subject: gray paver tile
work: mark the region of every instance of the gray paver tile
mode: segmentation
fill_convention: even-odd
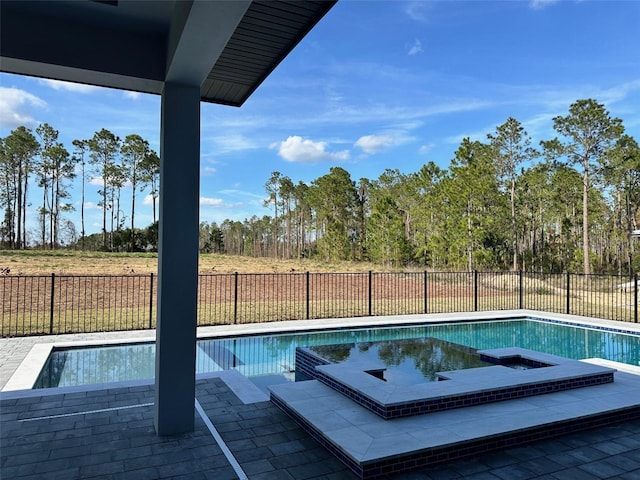
[[[593,475],[587,472],[576,467],[572,467],[552,474],[553,477],[559,480],[601,480],[600,478]]]
[[[30,464],[25,464],[13,466],[7,466],[3,464],[0,473],[2,474],[0,478],[15,478],[32,475],[35,473],[36,465],[35,463],[28,463]]]
[[[640,452],[634,451],[630,455],[622,454],[609,457],[602,460],[602,461],[610,464],[621,469],[626,472],[632,471],[640,469]]]
[[[295,453],[305,450],[305,446],[301,441],[296,440],[283,443],[279,443],[273,444],[268,447],[273,453],[274,456],[284,456]]]
[[[112,475],[113,480],[155,480],[159,477],[159,473],[156,467],[149,467],[135,470],[130,470],[123,472]]]
[[[79,471],[79,468],[75,467],[54,471],[45,472],[45,473],[38,474],[37,478],[40,480],[74,480],[80,478],[82,478]]]
[[[409,473],[413,479],[418,479],[441,480],[462,478],[462,475],[457,472],[449,465],[441,465],[432,467],[419,471]],[[393,476],[394,480],[397,478],[399,480],[404,480],[404,472]]]
[[[282,470],[301,465],[308,463],[310,459],[308,457],[305,453],[296,454],[281,456],[274,457],[268,460],[274,465],[276,469]],[[314,459],[311,461],[315,461],[318,459]]]
[[[230,431],[223,433],[219,431],[221,435],[225,442],[229,442],[250,439],[255,439],[256,436],[252,429],[246,429],[246,430],[238,428],[238,430]],[[261,444],[257,446],[262,446]]]
[[[251,438],[246,438],[248,439],[243,439],[231,441],[225,440],[229,449],[235,452],[240,452],[246,450],[251,450],[256,449],[256,445]]]
[[[450,465],[451,468],[461,475],[466,476],[488,471],[491,468],[486,465],[476,458],[470,459],[464,459],[453,462]]]
[[[561,470],[565,467],[553,461],[546,457],[537,457],[537,458],[521,462],[520,465],[521,466],[537,475],[542,475],[547,474]]]
[[[221,422],[219,418],[211,415],[205,411],[214,425],[217,431],[221,434],[229,432],[237,432],[241,429],[237,422],[233,421],[227,422]]]
[[[352,472],[348,471],[339,471],[341,472],[336,472],[328,474],[318,478],[318,480],[355,480],[358,478]]]
[[[625,469],[611,463],[601,460],[581,465],[578,468],[588,472],[599,478],[607,478],[625,473]]]
[[[242,468],[248,476],[252,477],[257,474],[274,471],[275,467],[266,459],[262,459],[251,462],[243,462],[241,465]]]
[[[620,475],[620,479],[623,480],[637,480],[640,476],[640,469],[629,472],[628,472],[624,474]]]
[[[483,462],[492,468],[499,468],[517,463],[518,459],[510,454],[506,451],[501,451],[499,452],[494,452],[487,454],[483,457]]]
[[[636,438],[630,435],[628,436],[620,436],[612,440],[612,442],[627,446],[632,449],[640,449],[640,436]]]
[[[545,455],[545,452],[540,450],[535,446],[527,445],[523,446],[509,449],[509,454],[514,457],[520,460],[526,460],[541,457]]]
[[[124,459],[124,465],[125,471],[142,469],[146,467],[157,467],[164,464],[165,460],[161,456],[157,455],[152,455],[144,457],[139,457]]]
[[[239,424],[241,428],[248,428],[263,427],[270,430],[273,425],[272,420],[267,417],[255,417],[257,418],[252,418],[244,420],[238,420],[238,424]],[[277,433],[269,431],[268,433]]]
[[[270,471],[268,472],[264,472],[251,475],[251,480],[298,480],[293,477],[286,471]]]
[[[593,444],[590,446],[609,455],[614,455],[626,452],[632,449],[630,447],[616,442],[609,439],[609,440]]]
[[[320,476],[324,474],[331,473],[327,471],[327,467],[332,466],[326,462],[317,462],[313,463],[309,463],[304,465],[293,467],[286,470],[291,475],[297,480],[303,480],[313,478]],[[335,465],[335,469],[334,471],[343,469],[340,465]]]
[[[219,468],[214,471],[210,471],[204,472],[207,480],[237,480],[237,476],[235,472],[231,466],[228,466],[223,468]]]
[[[158,467],[159,477],[157,478],[169,478],[178,476],[181,477],[185,475],[193,474],[195,469],[198,468],[192,461],[185,461],[181,462],[172,462],[162,465]]]
[[[88,446],[67,446],[63,443],[60,448],[55,448],[50,451],[49,458],[50,459],[68,458],[73,457],[91,455],[91,448]]]
[[[585,462],[579,458],[570,455],[565,452],[557,454],[549,455],[546,458],[562,466],[567,468],[576,466]]]
[[[46,460],[46,457],[42,458],[41,452],[37,451],[30,451],[25,453],[14,455],[8,455],[8,452],[3,451],[2,455],[5,456],[6,455],[3,467],[11,467],[25,465],[29,465],[34,464],[40,460]]]
[[[599,450],[593,448],[589,446],[590,447],[581,447],[568,452],[568,455],[572,456],[585,463],[599,460],[607,456],[607,454]]]
[[[104,476],[124,472],[124,463],[121,461],[115,461],[111,462],[101,462],[96,464],[83,466],[80,469],[81,478],[89,478],[97,476]]]
[[[523,480],[530,479],[536,476],[536,473],[526,468],[521,464],[512,464],[503,467],[491,470],[490,473],[491,473],[499,478],[506,480]]]
[[[266,447],[258,447],[251,449],[246,449],[238,451],[231,449],[238,462],[242,463],[260,459],[267,459],[273,456],[270,450]]]
[[[258,446],[268,446],[285,443],[292,441],[288,436],[283,433],[277,433],[277,434],[257,436],[252,441]]]
[[[122,446],[122,443],[112,443],[110,446],[109,444],[97,445],[100,447],[114,447],[110,448],[100,449],[100,451],[109,452],[113,460],[124,460],[141,457],[148,457],[152,455],[151,447],[147,445],[133,448],[125,446]],[[126,441],[120,441],[126,444]]]
[[[266,435],[270,435],[280,433],[288,432],[293,430],[297,431],[298,427],[292,422],[284,421],[286,422],[276,422],[268,424],[260,425],[253,426],[252,429],[257,436]]]
[[[466,480],[498,480],[501,478],[488,471],[484,471],[486,472],[478,472],[473,474],[467,475],[466,474],[463,478]]]

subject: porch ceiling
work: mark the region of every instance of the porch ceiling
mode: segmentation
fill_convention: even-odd
[[[165,81],[200,86],[201,101],[240,106],[311,29],[335,5],[335,0],[283,1],[279,0],[187,1],[165,0],[79,0],[29,1],[1,0],[0,5],[0,71],[149,93],[160,94]]]

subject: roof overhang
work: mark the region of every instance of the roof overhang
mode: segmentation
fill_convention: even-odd
[[[336,0],[319,1],[243,0],[107,0],[103,1],[78,0],[23,1],[1,0],[0,5],[0,71],[11,73],[159,94],[167,81],[200,87],[202,101],[236,106],[240,106],[315,25],[333,6]]]

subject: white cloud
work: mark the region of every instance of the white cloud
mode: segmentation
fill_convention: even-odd
[[[153,199],[152,195],[149,194],[145,196],[142,202],[144,206],[152,206],[153,204]],[[158,202],[158,199],[156,199],[156,202]]]
[[[89,180],[89,184],[93,186],[103,187],[103,178],[100,176],[97,177],[91,177]]]
[[[432,2],[427,2],[418,0],[414,0],[409,2],[405,4],[404,11],[413,21],[423,22],[427,21],[427,11],[434,7],[429,4]]]
[[[83,84],[49,79],[39,79],[38,82],[42,85],[47,86],[56,90],[64,90],[77,93],[90,93],[98,90],[101,88],[95,86]]]
[[[219,207],[223,205],[223,200],[218,198],[200,197],[200,205],[203,206]]]
[[[23,125],[29,127],[33,127],[38,123],[29,111],[29,107],[46,108],[46,102],[34,95],[23,90],[14,87],[8,88],[0,86],[0,127],[11,129]]]
[[[530,7],[533,9],[540,10],[559,2],[559,0],[530,0]]]
[[[424,51],[422,47],[422,44],[420,40],[416,39],[413,44],[414,45],[411,45],[408,51],[408,55],[411,56],[415,55]]]
[[[216,173],[216,168],[214,167],[206,166],[208,167],[201,168],[201,172],[200,172],[202,176],[211,176]]]
[[[140,92],[130,91],[124,91],[123,94],[125,98],[129,99],[136,100],[140,98],[142,94]]]
[[[102,210],[102,207],[97,204],[97,203],[89,201],[85,201],[84,206],[85,210]]]
[[[394,144],[394,140],[391,136],[387,135],[367,135],[361,137],[356,141],[354,145],[361,148],[365,153],[370,154],[374,154]]]
[[[235,189],[223,189],[225,190],[221,190],[218,192],[225,195],[245,197],[250,197],[256,199],[263,199],[263,195],[256,194],[252,192]]]
[[[289,136],[286,140],[278,143],[272,144],[270,148],[277,148],[280,156],[285,160],[290,162],[311,163],[322,161],[343,161],[348,160],[350,155],[348,150],[333,152],[327,151],[328,144],[321,141],[317,142],[297,136]]]
[[[435,144],[431,143],[429,144],[421,145],[419,148],[419,153],[424,155],[425,154],[429,153],[435,146]]]

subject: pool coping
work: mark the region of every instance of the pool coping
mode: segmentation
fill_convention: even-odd
[[[333,363],[315,366],[312,377],[384,419],[393,419],[482,404],[509,400],[613,382],[613,375],[616,369],[588,363],[517,347],[479,350],[480,357],[495,364],[491,366],[436,373],[439,378],[447,381],[425,382],[412,385],[398,384],[386,381],[368,373],[379,365],[349,362]],[[545,367],[526,370],[515,370],[499,364],[501,360],[518,357]],[[296,353],[296,366],[316,360],[305,356],[311,350],[298,346]]]
[[[302,320],[202,327],[198,327],[197,332],[198,339],[297,332],[357,328],[398,326],[437,323],[448,323],[470,321],[498,320],[514,318],[530,318],[534,320],[557,322],[581,327],[636,335],[640,335],[640,324],[547,312],[534,310],[522,309],[473,312],[443,313],[343,318]],[[100,332],[85,334],[67,334],[51,336],[0,338],[0,352],[4,345],[15,342],[20,343],[20,350],[11,354],[23,356],[19,364],[6,378],[0,378],[1,392],[31,389],[44,364],[43,357],[45,352],[49,352],[54,348],[107,345],[149,342],[155,341],[155,329],[134,331]],[[115,383],[103,384],[103,388],[117,384]],[[89,385],[77,387],[88,389]]]
[[[640,388],[640,367],[631,367],[635,374],[616,371],[614,382],[605,384],[500,402],[469,406],[465,408],[441,411],[429,414],[392,419],[383,419],[317,380],[271,386],[271,401],[288,415],[361,478],[370,479],[500,449],[610,424],[640,418],[640,401],[635,394]],[[617,362],[605,362],[608,367]],[[598,364],[598,360],[588,362]]]

